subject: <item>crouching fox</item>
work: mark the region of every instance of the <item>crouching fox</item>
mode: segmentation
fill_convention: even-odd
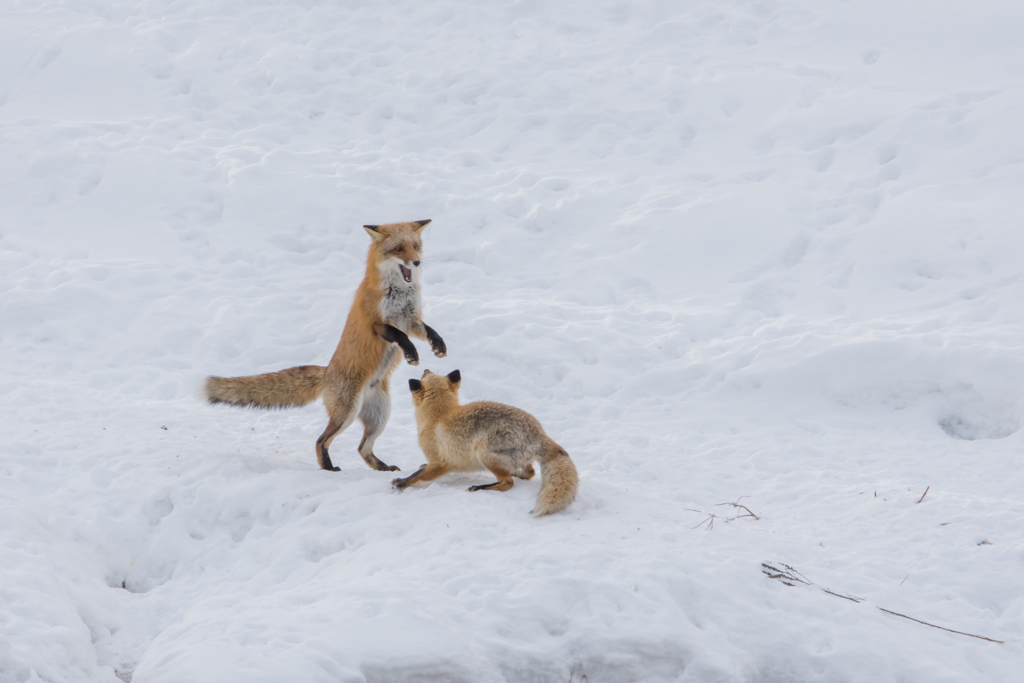
[[[409,380],[414,405],[420,445],[428,461],[409,477],[392,480],[394,488],[402,490],[416,483],[431,481],[449,472],[475,470],[482,466],[498,477],[495,483],[469,487],[470,491],[490,490],[507,491],[514,485],[513,477],[530,480],[534,475],[533,461],[539,461],[542,473],[542,486],[532,515],[541,516],[562,510],[574,500],[578,486],[578,473],[568,454],[546,434],[538,420],[523,410],[499,403],[482,401],[459,406],[458,393],[461,377],[458,369],[446,376],[437,375],[427,370],[420,380]]]

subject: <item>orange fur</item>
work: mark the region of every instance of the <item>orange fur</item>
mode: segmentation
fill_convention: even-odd
[[[364,435],[359,447],[360,455],[371,468],[387,471],[399,469],[381,462],[373,453],[373,444],[385,427],[390,414],[389,377],[399,363],[403,353],[410,364],[418,364],[418,353],[409,341],[410,336],[428,340],[438,358],[447,354],[444,342],[421,318],[419,274],[422,248],[420,233],[430,220],[365,227],[372,240],[367,259],[366,275],[358,288],[339,343],[327,366],[302,366],[268,374],[235,378],[209,377],[203,389],[210,403],[226,403],[242,407],[275,408],[304,405],[321,396],[329,416],[328,426],[316,443],[317,460],[322,468],[336,471],[328,451],[332,440],[358,417],[364,423]]]
[[[421,448],[428,462],[409,477],[393,480],[393,486],[400,491],[417,483],[430,481],[450,472],[474,470],[483,467],[491,471],[497,479],[495,483],[470,487],[470,491],[507,491],[513,487],[513,477],[528,479],[534,476],[533,461],[541,462],[542,484],[533,515],[542,516],[562,510],[572,502],[578,489],[578,474],[568,454],[546,434],[538,420],[521,409],[499,403],[483,401],[460,405],[458,397],[461,375],[457,370],[444,377],[425,370],[421,380],[410,381]]]

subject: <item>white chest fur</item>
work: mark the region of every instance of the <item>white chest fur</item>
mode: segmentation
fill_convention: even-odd
[[[411,326],[419,318],[421,309],[421,299],[419,281],[419,268],[412,268],[413,278],[413,283],[405,282],[401,274],[397,261],[392,260],[380,265],[382,296],[379,309],[382,317],[388,323],[408,334]]]

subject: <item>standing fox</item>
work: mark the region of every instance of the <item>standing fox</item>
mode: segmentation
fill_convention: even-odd
[[[399,348],[410,365],[418,365],[419,357],[408,335],[429,341],[436,357],[446,356],[446,346],[441,337],[421,320],[420,268],[422,244],[421,233],[430,219],[405,223],[363,226],[372,239],[367,260],[366,274],[358,289],[338,346],[328,366],[301,366],[262,375],[232,378],[208,377],[204,387],[206,397],[211,404],[224,403],[242,407],[279,408],[305,405],[322,396],[329,418],[329,424],[316,442],[317,463],[325,470],[338,471],[329,454],[330,443],[358,417],[366,429],[357,451],[371,468],[381,471],[396,471],[399,467],[386,465],[373,454],[373,445],[385,428],[390,415],[389,377],[400,362]]]
[[[414,405],[420,445],[428,461],[409,477],[392,480],[394,488],[402,490],[418,482],[431,481],[449,472],[473,470],[482,465],[496,475],[496,483],[469,487],[469,491],[489,490],[506,491],[513,487],[513,477],[530,480],[535,474],[532,462],[539,459],[542,471],[542,486],[532,515],[541,516],[562,510],[573,501],[578,487],[578,475],[573,463],[566,452],[546,434],[538,420],[523,410],[499,403],[482,401],[459,406],[458,393],[461,376],[458,369],[446,376],[437,375],[427,370],[420,380],[409,380]]]

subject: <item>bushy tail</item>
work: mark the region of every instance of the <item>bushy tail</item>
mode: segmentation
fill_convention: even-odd
[[[542,473],[542,485],[536,505],[532,512],[536,516],[543,516],[562,510],[572,502],[578,489],[578,475],[575,467],[565,450],[553,442],[540,457]]]
[[[225,403],[241,407],[264,408],[276,408],[295,407],[305,405],[317,399],[321,394],[326,368],[319,366],[300,366],[276,372],[252,376],[230,378],[208,377],[204,386],[204,393],[210,404]]]

